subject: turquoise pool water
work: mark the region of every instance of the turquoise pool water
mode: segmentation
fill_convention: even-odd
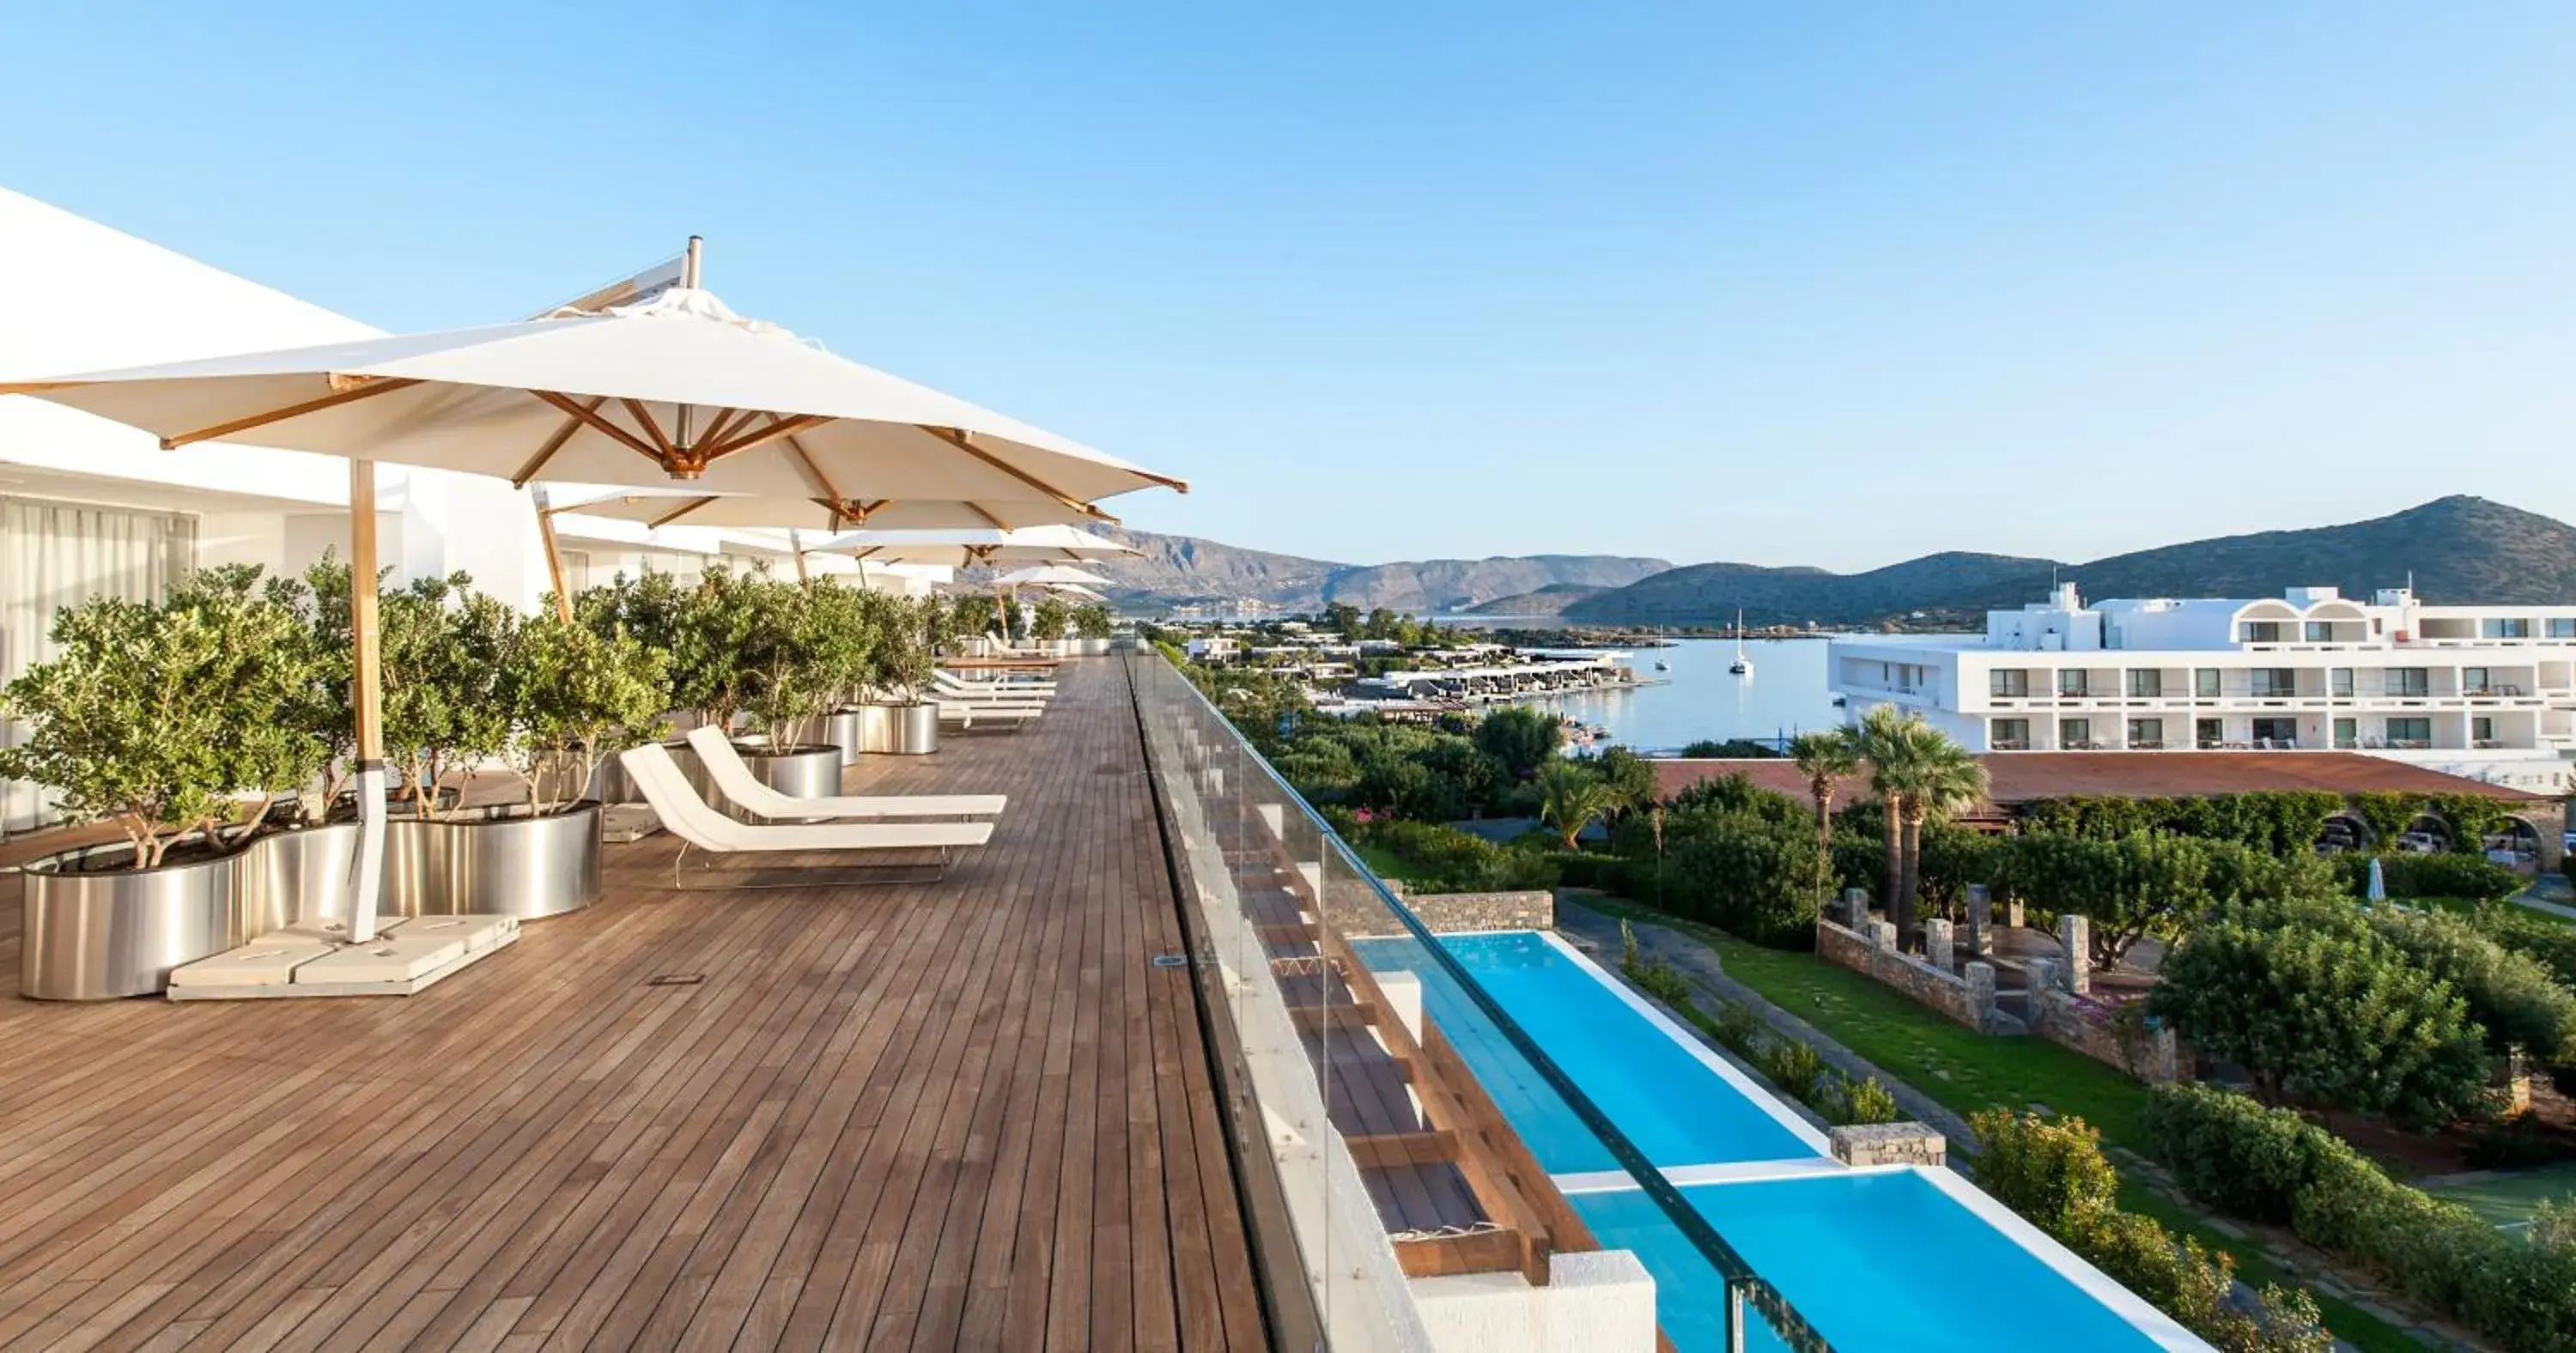
[[[1954,1178],[1963,1198],[1916,1172],[1818,1170],[1819,1140],[1766,1109],[1763,1091],[1737,1083],[1679,1042],[1551,938],[1531,932],[1445,936],[1441,945],[1658,1167],[1745,1166],[1782,1162],[1776,1177],[1682,1185],[1681,1195],[1841,1353],[1985,1349],[2037,1339],[2047,1348],[2106,1351],[2204,1347],[2081,1265],[2065,1273],[2003,1228],[2020,1224]],[[1422,977],[1426,1007],[1548,1170],[1559,1176],[1617,1171],[1615,1159],[1414,939],[1356,941],[1358,955],[1375,970],[1407,969]],[[1571,1192],[1570,1199],[1605,1246],[1633,1250],[1657,1280],[1659,1320],[1683,1353],[1713,1353],[1722,1346],[1723,1282],[1714,1268],[1641,1190],[1624,1187]],[[1782,1347],[1748,1307],[1747,1347]],[[1971,1301],[1970,1293],[2009,1294],[2000,1301]],[[2151,1334],[2122,1310],[2156,1325]]]
[[[1657,1166],[1814,1158],[1824,1153],[1664,1033],[1536,932],[1449,936],[1443,945]],[[1447,979],[1425,975],[1425,1007],[1463,1055],[1547,1170],[1555,1174],[1615,1170],[1618,1166],[1605,1147]],[[1423,972],[1416,941],[1362,941],[1353,946],[1373,969],[1397,967]]]

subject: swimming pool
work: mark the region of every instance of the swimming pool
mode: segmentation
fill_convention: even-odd
[[[1946,1169],[1844,1167],[1832,1159],[1827,1137],[1558,937],[1538,931],[1442,936],[1441,945],[1677,1187],[1684,1198],[1841,1353],[1988,1348],[2039,1334],[2050,1347],[2090,1350],[2206,1349],[2204,1343]],[[1683,1353],[1709,1353],[1721,1347],[1722,1278],[1546,1083],[1537,1077],[1446,974],[1424,972],[1429,958],[1414,941],[1357,941],[1353,947],[1370,967],[1422,973],[1425,1005],[1605,1246],[1633,1250],[1657,1280],[1659,1320]],[[1749,1320],[1747,1347],[1780,1347],[1758,1320]],[[2011,1294],[2007,1302],[1970,1301],[1968,1291]]]

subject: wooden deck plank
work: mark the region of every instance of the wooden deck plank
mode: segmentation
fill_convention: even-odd
[[[607,896],[589,912],[531,925],[514,949],[412,999],[232,1005],[0,1003],[0,1191],[14,1209],[0,1236],[0,1345],[114,1348],[1251,1348],[1263,1345],[1250,1262],[1188,972],[1148,962],[1183,946],[1122,669],[1101,660],[1068,663],[1048,715],[1023,733],[954,736],[935,758],[873,758],[847,776],[852,792],[1003,792],[1012,802],[994,841],[934,884],[674,894],[666,838],[609,848]],[[17,879],[0,875],[0,973],[17,968]],[[695,987],[647,987],[649,976],[702,972]]]

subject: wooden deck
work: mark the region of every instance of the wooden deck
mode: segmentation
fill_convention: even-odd
[[[1250,1260],[1187,972],[1148,961],[1183,947],[1121,667],[1094,660],[1067,664],[1055,709],[1026,733],[956,736],[932,759],[875,758],[849,776],[854,791],[1007,792],[1012,806],[993,842],[931,886],[671,893],[668,837],[612,849],[608,895],[587,913],[530,925],[518,946],[416,997],[367,1001],[67,1006],[0,998],[0,1348],[1251,1349],[1265,1344]],[[17,980],[17,883],[0,876],[0,987]]]

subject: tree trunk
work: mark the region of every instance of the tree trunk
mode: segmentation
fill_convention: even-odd
[[[1820,780],[1814,785],[1817,817],[1817,842],[1819,910],[1822,911],[1833,882],[1831,847],[1831,782]]]
[[[1909,810],[1903,817],[1901,832],[1902,866],[1899,887],[1891,912],[1896,924],[1900,950],[1910,944],[1916,921],[1920,839],[1924,816]]]
[[[1899,795],[1885,794],[1882,798],[1885,859],[1883,904],[1892,920],[1897,919],[1897,906],[1903,883],[1903,857],[1901,837],[1902,799]],[[1902,940],[1902,921],[1900,921],[1900,944]]]

